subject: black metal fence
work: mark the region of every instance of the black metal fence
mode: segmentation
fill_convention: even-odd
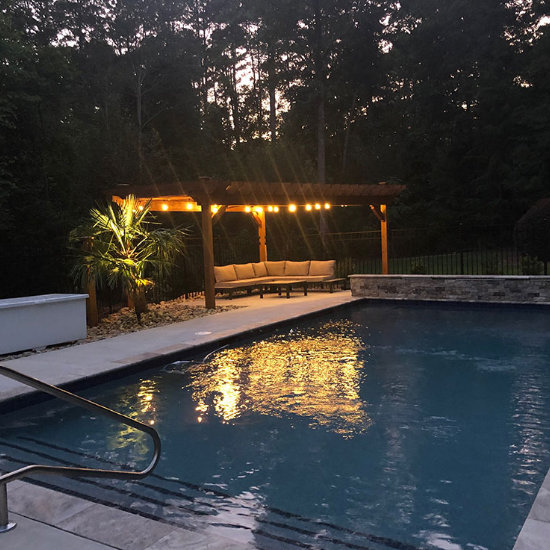
[[[543,274],[546,267],[543,263],[522,254],[514,245],[512,231],[507,228],[485,227],[467,231],[461,228],[443,233],[434,228],[420,229],[396,229],[389,233],[389,273],[409,274],[504,275]],[[363,232],[331,233],[321,237],[318,233],[294,235],[281,244],[268,236],[268,255],[270,260],[337,259],[336,276],[343,277],[356,273],[381,273],[381,240],[380,231],[361,231]],[[186,256],[181,261],[170,280],[160,282],[153,290],[156,299],[166,299],[203,290],[203,267],[202,244],[199,237],[188,239]],[[258,262],[258,249],[257,234],[252,233],[217,237],[214,242],[215,264]]]
[[[522,274],[539,275],[547,272],[547,265],[522,254],[515,246],[511,228],[490,227],[476,228],[467,231],[460,227],[444,231],[431,228],[395,229],[389,233],[389,273],[421,274],[510,275]],[[342,277],[356,273],[381,273],[381,244],[379,231],[368,231],[326,234],[323,238],[317,233],[306,234],[298,231],[291,234],[268,235],[268,255],[271,260],[337,259],[336,275]],[[3,283],[0,297],[7,297],[54,292],[71,292],[76,290],[69,276],[71,260],[68,254],[56,258],[49,251],[12,249],[5,242],[1,251]],[[155,302],[203,292],[203,256],[200,235],[188,237],[185,255],[180,258],[171,274],[159,281],[148,291],[149,299]],[[258,261],[258,237],[254,229],[231,235],[216,235],[214,242],[215,261],[217,265]],[[104,310],[116,309],[123,301],[121,291],[104,289],[99,291],[100,303]],[[17,265],[17,270],[9,269]]]

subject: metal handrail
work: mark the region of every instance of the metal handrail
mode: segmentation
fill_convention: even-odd
[[[146,433],[152,438],[154,445],[153,456],[149,465],[143,470],[139,471],[117,470],[41,465],[30,465],[0,476],[0,534],[14,528],[17,524],[8,522],[7,490],[6,486],[8,482],[33,474],[63,475],[69,477],[91,477],[121,479],[142,479],[152,472],[159,460],[161,449],[161,442],[158,432],[152,427],[91,401],[85,399],[63,389],[53,386],[4,366],[0,365],[0,374],[6,376],[24,384],[59,398],[72,404],[103,415]]]

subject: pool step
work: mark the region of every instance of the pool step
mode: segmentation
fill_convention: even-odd
[[[165,477],[153,473],[146,480],[128,482],[79,478],[73,479],[56,478],[54,482],[44,476],[35,481],[42,485],[63,491],[76,496],[180,527],[195,530],[205,530],[214,535],[221,536],[241,542],[249,542],[264,550],[305,548],[329,550],[346,548],[358,550],[420,550],[417,546],[368,533],[360,532],[278,509],[260,505],[255,501],[242,497],[237,497],[214,488]],[[9,440],[0,440],[0,444],[7,452],[0,456],[0,469],[9,463],[9,469],[37,462],[71,466],[82,465],[93,467],[109,465],[120,467],[127,466],[91,454],[61,447],[33,438],[20,437]]]

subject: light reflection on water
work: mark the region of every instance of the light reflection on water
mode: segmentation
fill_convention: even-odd
[[[191,381],[189,385],[195,402],[199,422],[212,413],[227,423],[250,412],[278,417],[295,415],[309,419],[311,427],[322,427],[346,437],[350,437],[366,431],[372,423],[360,395],[360,385],[363,375],[364,362],[359,356],[359,352],[364,350],[364,346],[354,332],[353,322],[342,320],[324,324],[316,334],[295,332],[288,336],[278,336],[249,345],[223,350],[215,355],[208,365],[197,365],[190,369]]]
[[[141,380],[138,387],[128,387],[120,396],[120,409],[132,411],[126,414],[133,419],[152,425],[156,423],[159,393],[158,380],[153,378]],[[106,439],[106,446],[109,451],[115,451],[122,448],[128,448],[132,450],[133,463],[151,454],[151,439],[149,435],[130,426],[120,423],[109,423],[109,432]]]

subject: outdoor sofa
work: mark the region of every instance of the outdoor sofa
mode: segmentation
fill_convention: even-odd
[[[235,289],[244,289],[250,292],[253,288],[258,288],[262,291],[263,285],[275,282],[294,281],[299,281],[303,283],[319,283],[328,284],[331,292],[334,285],[344,281],[340,278],[335,278],[335,260],[319,261],[315,260],[299,261],[270,261],[242,264],[232,264],[214,267],[215,277],[215,287],[217,291],[228,291],[231,298]]]

